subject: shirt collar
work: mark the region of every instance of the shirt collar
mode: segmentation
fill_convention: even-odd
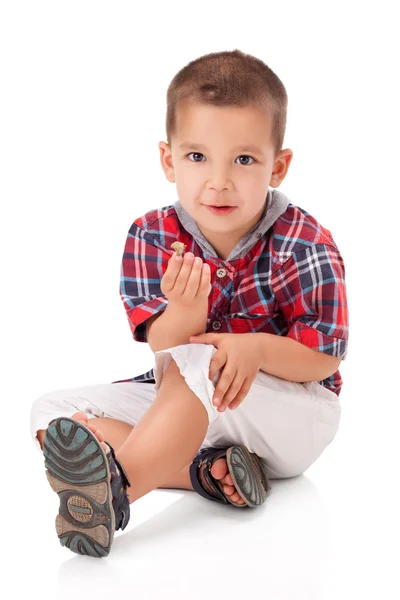
[[[265,207],[262,215],[258,223],[248,232],[244,235],[231,252],[226,261],[231,261],[245,256],[259,239],[266,233],[279,217],[279,216],[285,212],[290,201],[288,197],[277,189],[269,189],[266,198]],[[178,199],[173,205],[177,214],[178,218],[182,225],[193,237],[196,242],[206,254],[214,257],[218,259],[218,256],[214,249],[198,228],[195,220],[186,211]]]

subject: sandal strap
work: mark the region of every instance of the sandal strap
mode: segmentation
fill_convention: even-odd
[[[113,475],[110,485],[113,497],[113,506],[115,517],[115,529],[117,530],[126,528],[130,518],[130,505],[128,497],[129,496],[126,490],[127,486],[131,487],[127,474],[119,460],[116,458],[114,450],[110,443],[106,442],[111,452],[106,454],[109,464],[110,471]],[[119,471],[118,474],[117,467]]]
[[[222,457],[226,456],[226,452],[227,448],[214,448],[208,447],[200,450],[200,451],[196,456],[190,466],[190,477],[193,488],[197,493],[207,499],[228,505],[229,502],[211,474],[211,469],[215,461]],[[202,472],[205,480],[212,490],[212,494],[205,488],[201,480],[200,469],[205,463],[206,465]]]
[[[116,457],[115,452],[112,446],[107,442],[106,442],[109,447],[111,451],[112,457],[118,467],[118,468],[120,472],[122,481],[125,487],[131,487],[131,484],[129,480],[126,472],[119,460]]]

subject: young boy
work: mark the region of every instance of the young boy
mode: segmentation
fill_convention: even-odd
[[[129,518],[129,504],[154,489],[173,487],[195,490],[208,499],[243,507],[262,504],[270,487],[267,479],[290,477],[303,473],[332,441],[338,429],[342,409],[338,398],[343,384],[338,368],[348,351],[348,316],[344,262],[329,230],[276,189],[285,178],[294,153],[282,148],[286,125],[287,95],[282,82],[261,60],[237,50],[206,55],[189,63],[172,80],[167,93],[167,142],[159,143],[161,164],[168,181],[176,184],[179,200],[172,205],[156,208],[137,218],[129,229],[121,265],[121,296],[134,340],[148,343],[155,354],[155,367],[145,374],[111,383],[51,392],[35,400],[30,417],[33,441],[44,450],[47,480],[61,498],[56,523],[60,542],[78,553],[105,557],[109,552],[115,529],[125,528]]]

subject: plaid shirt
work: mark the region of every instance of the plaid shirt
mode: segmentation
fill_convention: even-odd
[[[120,293],[134,340],[147,343],[145,321],[153,315],[165,310],[169,300],[161,293],[160,286],[169,259],[174,252],[170,245],[177,241],[186,244],[185,252],[192,252],[210,265],[212,289],[209,298],[206,332],[233,333],[263,332],[289,337],[313,349],[344,360],[347,354],[348,340],[348,315],[344,262],[330,232],[305,210],[291,203],[285,194],[276,189],[269,189],[264,211],[260,220],[238,243],[226,260],[219,258],[214,249],[200,231],[195,222],[178,201],[171,205],[151,210],[134,221],[127,235],[120,272]],[[343,382],[338,369],[333,375],[318,382],[339,396]],[[141,375],[113,382],[142,382],[155,383],[154,368]]]

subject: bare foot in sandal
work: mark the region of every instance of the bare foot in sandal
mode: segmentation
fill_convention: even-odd
[[[223,490],[226,497],[240,504],[245,504],[244,500],[241,497],[234,487],[232,478],[229,472],[226,459],[224,458],[219,458],[214,464],[211,469],[211,473],[214,478],[219,480],[223,486]],[[202,465],[200,469],[200,477],[202,482],[208,491],[211,493],[211,491],[202,473],[206,465]]]

